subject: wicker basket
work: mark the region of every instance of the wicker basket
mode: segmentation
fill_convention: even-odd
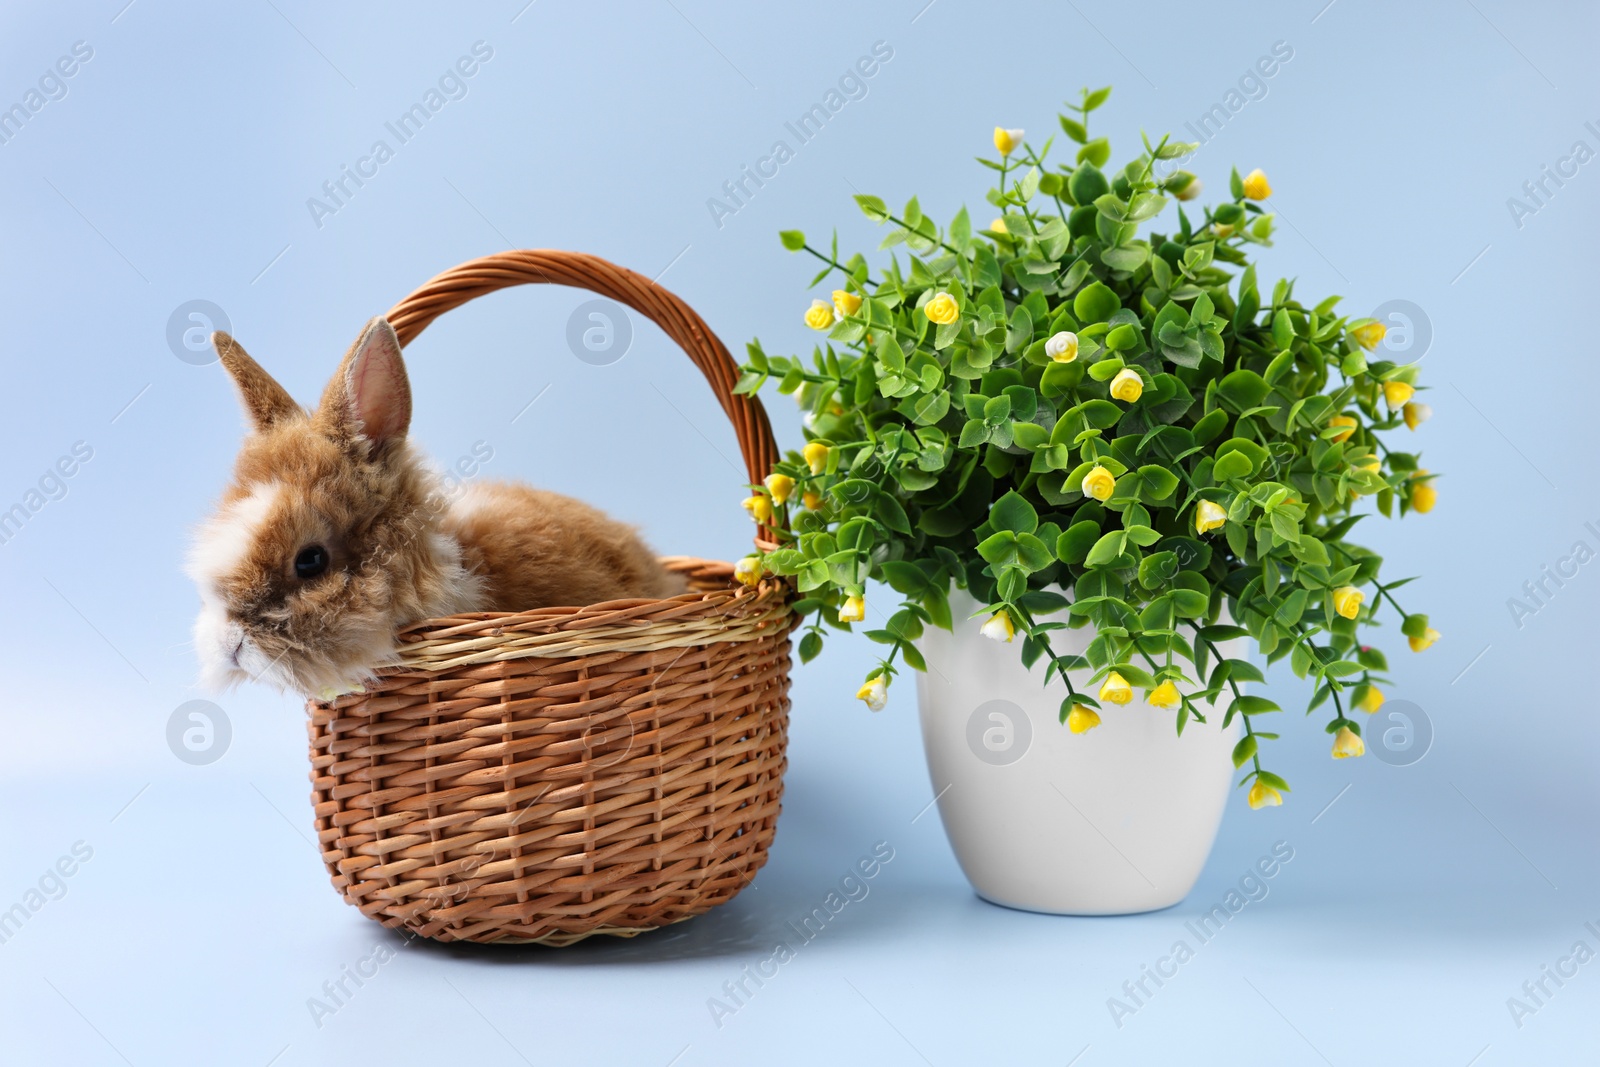
[[[729,564],[674,556],[665,563],[690,578],[690,592],[673,598],[429,619],[402,634],[402,660],[361,693],[309,705],[313,796],[320,848],[336,889],[369,918],[437,940],[565,945],[595,934],[629,936],[695,916],[737,895],[764,863],[780,809],[788,708],[790,588],[779,580],[738,586]],[[734,426],[752,483],[761,479],[777,456],[766,415],[756,398],[731,393],[738,374],[724,346],[682,301],[650,280],[592,255],[531,249],[486,257],[443,272],[397,305],[386,316],[406,344],[442,312],[502,287],[531,283],[574,285],[617,300],[657,323],[699,366]]]

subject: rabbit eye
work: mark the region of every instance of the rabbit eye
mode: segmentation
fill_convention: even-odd
[[[303,580],[315,578],[325,572],[329,563],[329,554],[323,546],[311,545],[300,550],[295,557],[294,568],[296,577]]]

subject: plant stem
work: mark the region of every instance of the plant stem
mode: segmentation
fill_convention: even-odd
[[[1223,656],[1215,644],[1200,633],[1200,626],[1191,620],[1189,624],[1195,632],[1196,638],[1205,644],[1215,658],[1221,663],[1228,658]],[[1254,732],[1250,717],[1241,710],[1240,714],[1247,736],[1254,737]],[[1236,700],[1242,698],[1243,695],[1236,681],[1232,678],[1231,673],[1227,680]],[[1259,776],[1262,770],[1258,753],[1252,753],[1252,760],[1255,775]]]
[[[854,278],[848,270],[829,255],[825,255],[813,248],[809,244],[805,244],[802,248],[818,259],[838,270],[848,278]],[[863,279],[863,284],[869,285],[875,289],[879,287],[880,283],[872,281],[870,274]]]
[[[1038,630],[1036,622],[1029,613],[1019,605],[1008,605],[1008,610],[1024,623],[1024,630],[1027,638],[1038,643],[1055,667],[1056,671],[1068,688],[1070,698],[1075,699],[1078,695],[1071,681],[1067,668],[1060,657],[1056,655],[1046,633]]]

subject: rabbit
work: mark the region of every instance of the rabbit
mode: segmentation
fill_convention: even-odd
[[[213,517],[199,528],[186,568],[202,594],[194,635],[205,686],[221,690],[251,678],[322,699],[361,689],[379,667],[397,662],[396,631],[421,619],[464,613],[583,605],[624,598],[667,598],[685,592],[684,578],[666,570],[633,530],[579,500],[513,482],[471,482],[447,498],[440,478],[407,439],[412,397],[398,339],[387,320],[371,319],[343,359],[314,412],[305,410],[226,333],[213,333],[212,342],[235,385],[252,427],[237,457],[233,480]]]

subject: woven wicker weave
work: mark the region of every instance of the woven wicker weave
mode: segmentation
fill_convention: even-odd
[[[633,935],[699,914],[739,893],[765,861],[780,809],[788,708],[790,588],[773,580],[750,589],[733,582],[731,565],[674,556],[663,562],[689,578],[691,591],[676,598],[429,619],[402,633],[402,660],[361,693],[309,705],[313,798],[320,846],[336,889],[373,920],[438,940],[565,945],[594,934]],[[735,429],[752,483],[760,480],[777,456],[760,402],[731,392],[738,375],[725,348],[692,310],[648,279],[591,255],[541,250],[504,253],[467,263],[434,278],[387,314],[405,344],[442,312],[495,289],[531,282],[590,288],[653,319],[701,367]]]

